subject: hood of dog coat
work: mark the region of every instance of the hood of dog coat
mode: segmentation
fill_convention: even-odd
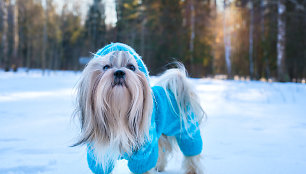
[[[148,81],[149,81],[149,72],[147,68],[142,60],[142,58],[138,55],[134,49],[127,45],[122,43],[112,43],[110,44],[109,44],[97,51],[94,57],[95,58],[99,58],[100,56],[104,56],[112,52],[117,51],[128,51],[135,59],[138,65],[139,70],[144,73]]]

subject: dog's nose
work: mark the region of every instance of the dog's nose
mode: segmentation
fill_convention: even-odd
[[[117,78],[123,78],[125,76],[125,72],[121,70],[118,70],[114,72],[114,76]]]

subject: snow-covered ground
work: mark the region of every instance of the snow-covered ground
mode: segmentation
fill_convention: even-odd
[[[207,174],[301,174],[306,173],[306,85],[289,83],[273,83],[238,81],[225,81],[205,79],[191,79],[200,94],[202,104],[207,114],[207,120],[202,126],[202,132],[204,141],[203,166]],[[68,147],[74,143],[78,134],[78,121],[71,118],[75,102],[74,93],[74,88],[78,80],[80,73],[68,72],[52,72],[44,76],[38,71],[34,71],[27,74],[23,72],[15,73],[5,73],[1,71],[0,76],[0,174],[85,174],[90,172],[87,166],[85,147]],[[181,174],[179,165],[182,160],[182,155],[177,151],[170,160],[168,166],[163,174]],[[129,174],[125,161],[120,161],[117,165],[114,173],[123,174]]]

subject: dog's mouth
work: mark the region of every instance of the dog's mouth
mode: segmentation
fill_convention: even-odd
[[[122,78],[115,78],[112,84],[112,87],[119,86],[126,86],[126,83],[124,79]]]

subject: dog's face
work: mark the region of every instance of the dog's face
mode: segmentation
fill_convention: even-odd
[[[76,144],[90,143],[99,146],[118,146],[120,152],[129,152],[132,148],[136,148],[144,142],[148,133],[153,103],[149,84],[144,73],[139,70],[136,60],[130,53],[123,51],[116,51],[110,53],[105,56],[92,59],[83,71],[78,91],[78,99],[82,130],[81,140]]]

